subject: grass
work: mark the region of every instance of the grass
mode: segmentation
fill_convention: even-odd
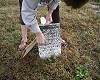
[[[89,74],[87,69],[82,65],[77,65],[79,66],[76,66],[75,76],[75,80],[77,80],[86,79]]]
[[[19,15],[19,11],[18,2],[14,0],[8,0],[10,1],[3,0],[1,1],[0,2],[0,80],[74,80],[75,78],[75,73],[77,73],[77,66],[80,65],[84,66],[84,71],[85,70],[88,71],[89,76],[84,75],[84,77],[80,80],[92,80],[90,79],[96,80],[100,80],[100,55],[99,56],[100,50],[100,41],[99,37],[100,33],[100,27],[99,29],[100,23],[100,19],[96,18],[96,16],[94,13],[94,12],[88,4],[84,7],[78,10],[73,10],[69,7],[66,7],[64,3],[61,3],[60,11],[61,21],[61,29],[63,38],[65,39],[68,45],[66,47],[62,48],[62,52],[61,56],[56,59],[47,60],[43,60],[39,58],[36,47],[33,48],[30,52],[24,59],[20,59],[19,57],[21,53],[17,49],[20,42],[21,37],[20,28]],[[34,35],[32,33],[28,32],[28,36],[29,40],[28,42],[29,44],[32,40]],[[38,16],[45,15],[46,11],[45,9],[44,12],[41,8],[38,13]],[[81,68],[78,70],[83,69],[83,67]]]

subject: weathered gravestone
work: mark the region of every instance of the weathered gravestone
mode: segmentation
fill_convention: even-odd
[[[46,39],[46,42],[43,44],[39,44],[38,46],[39,52],[39,56],[44,59],[47,58],[49,58],[53,56],[59,56],[61,53],[61,45],[60,32],[60,24],[58,23],[53,23],[55,24],[44,25],[40,25],[40,28],[44,35]]]

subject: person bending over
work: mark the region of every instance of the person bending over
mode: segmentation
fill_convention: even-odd
[[[59,0],[19,0],[20,6],[20,16],[21,26],[21,30],[22,38],[20,46],[19,44],[19,49],[24,49],[26,45],[27,39],[27,28],[31,28],[31,29],[36,35],[36,41],[39,43],[44,43],[45,39],[44,36],[41,31],[39,27],[38,23],[36,19],[37,9],[39,6],[40,5],[37,5],[42,3],[42,5],[47,6],[48,6],[48,13],[46,17],[46,24],[48,24],[52,22],[55,23],[59,23],[59,8],[58,3],[59,5]]]

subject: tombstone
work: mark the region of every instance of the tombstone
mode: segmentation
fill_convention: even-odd
[[[40,44],[38,45],[39,53],[40,58],[47,59],[45,58],[49,58],[53,56],[56,57],[54,56],[59,56],[61,53],[61,41],[60,37],[61,39],[60,34],[60,23],[52,23],[54,24],[44,25],[40,25],[40,28],[44,35],[46,39],[46,42],[44,44]]]

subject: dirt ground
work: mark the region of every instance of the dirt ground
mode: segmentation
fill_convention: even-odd
[[[60,10],[61,28],[62,36],[66,41],[68,46],[62,47],[62,53],[59,57],[55,59],[45,60],[40,59],[38,55],[37,48],[36,46],[32,49],[26,57],[22,59],[20,59],[20,54],[22,53],[18,51],[18,45],[20,44],[21,36],[20,28],[19,15],[19,5],[17,0],[1,0],[0,3],[0,80],[100,80],[100,21],[99,17],[96,16],[90,5],[90,4],[85,5],[84,7],[78,10],[74,10],[67,6],[63,3],[60,4]],[[45,15],[46,11],[46,9],[39,9],[38,16],[39,17]],[[28,33],[28,43],[29,43],[33,40],[33,36],[34,36],[29,30]],[[82,75],[80,75],[82,69],[86,72]],[[76,79],[76,74],[81,78]],[[79,71],[79,73],[76,72]]]

